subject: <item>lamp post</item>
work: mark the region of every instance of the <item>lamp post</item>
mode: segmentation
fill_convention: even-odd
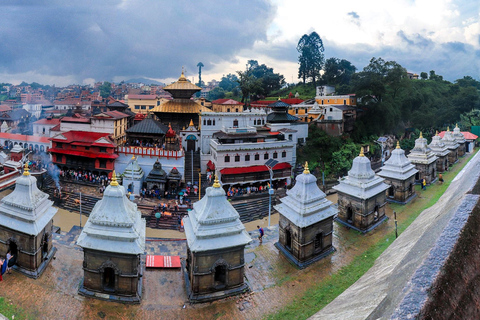
[[[272,194],[274,194],[272,181],[273,179],[273,168],[278,162],[278,161],[273,159],[269,159],[265,164],[265,165],[269,171],[270,177],[270,187],[268,193],[269,191],[269,202],[268,221],[268,227],[270,227],[271,213],[271,200]]]

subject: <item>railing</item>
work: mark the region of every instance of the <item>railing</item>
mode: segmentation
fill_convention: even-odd
[[[182,149],[178,150],[178,151],[147,147],[117,147],[116,150],[117,153],[130,154],[145,156],[156,157],[174,158],[176,159],[184,157],[184,153]]]

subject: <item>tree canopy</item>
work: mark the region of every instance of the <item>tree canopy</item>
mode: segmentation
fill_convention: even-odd
[[[316,87],[317,81],[320,77],[320,72],[324,64],[324,51],[323,42],[320,37],[315,31],[309,34],[310,35],[305,34],[301,37],[297,45],[297,50],[300,54],[298,59],[299,63],[299,67],[298,78],[302,80],[305,85],[306,81],[311,79],[314,87]]]
[[[284,76],[278,73],[274,73],[273,68],[268,67],[264,64],[260,65],[257,60],[249,60],[245,71],[237,71],[239,87],[242,93],[242,103],[247,99],[259,100],[257,99],[267,96],[272,92],[281,88],[285,83]]]

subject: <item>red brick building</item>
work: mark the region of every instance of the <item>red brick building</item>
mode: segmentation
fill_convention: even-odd
[[[81,131],[69,131],[50,138],[53,147],[49,150],[52,156],[52,162],[65,171],[69,169],[81,170],[99,175],[110,175],[114,168],[115,159],[119,156],[115,152],[116,146],[111,139],[108,133],[101,133]]]

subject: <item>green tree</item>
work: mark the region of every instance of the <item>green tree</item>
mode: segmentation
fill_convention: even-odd
[[[427,80],[428,78],[428,74],[425,72],[421,72],[420,77],[422,80]]]
[[[341,60],[337,58],[333,57],[326,60],[324,68],[324,72],[321,78],[322,84],[333,85],[348,85],[353,75],[356,71],[356,67],[347,60],[343,59]]]
[[[102,98],[106,98],[110,96],[112,88],[110,82],[105,81],[102,85],[99,86],[100,95]]]
[[[223,99],[225,96],[226,95],[224,90],[220,87],[215,87],[215,88],[211,90],[208,94],[208,99],[211,101],[219,99]]]
[[[467,130],[471,130],[471,126],[480,126],[480,109],[474,109],[470,111],[460,115],[461,122],[463,127],[467,128]]]
[[[303,80],[304,85],[306,82],[306,80],[311,79],[314,87],[316,87],[316,82],[320,77],[320,72],[322,69],[324,62],[324,51],[323,42],[320,37],[316,32],[312,32],[310,35],[304,34],[300,39],[297,45],[297,50],[300,54],[298,60],[299,58],[299,69],[298,78]]]
[[[221,79],[219,86],[220,87],[226,92],[232,92],[235,88],[239,86],[238,79],[238,77],[234,74],[227,74],[226,76],[224,75]]]

